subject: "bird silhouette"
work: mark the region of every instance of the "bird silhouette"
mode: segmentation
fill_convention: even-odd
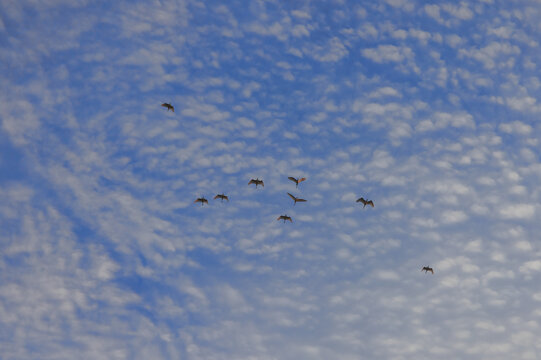
[[[258,184],[259,186],[260,184],[263,188],[264,187],[264,183],[263,180],[259,180],[258,178],[256,179],[252,179],[249,181],[248,185],[253,184],[255,184],[257,189]]]
[[[296,187],[298,187],[299,183],[306,180],[306,178],[305,177],[297,179],[293,177],[288,177],[288,179],[296,183]]]
[[[194,202],[194,203],[201,202],[201,206],[203,206],[205,202],[208,206],[208,200],[203,197],[199,197],[201,198],[197,198]]]
[[[425,273],[432,272],[430,273],[434,274],[434,272],[432,268],[428,266],[424,266],[421,271],[425,271]]]
[[[307,200],[295,197],[295,196],[289,193],[286,193],[294,200],[294,204],[295,206],[296,202],[306,202]]]
[[[292,222],[292,218],[286,214],[287,215],[282,215],[277,218],[278,222],[279,220],[283,220],[285,224],[286,220],[287,220],[291,222]]]
[[[173,113],[174,111],[174,106],[170,105],[172,104],[166,103],[162,103],[161,105],[162,107],[166,107],[168,112],[170,109]]]
[[[214,199],[216,199],[220,198],[221,200],[222,203],[224,199],[225,200],[229,201],[228,196],[227,196],[223,194],[219,194],[215,196]]]
[[[374,204],[372,200],[366,200],[362,197],[358,199],[357,198],[356,202],[360,202],[363,203],[363,208],[367,205],[369,205],[373,207],[374,207]]]

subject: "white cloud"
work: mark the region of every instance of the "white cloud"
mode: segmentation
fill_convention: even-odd
[[[482,251],[483,247],[483,243],[481,239],[477,239],[477,240],[470,241],[465,247],[465,251],[472,252],[478,252]]]
[[[96,270],[96,274],[99,279],[104,280],[109,280],[114,277],[114,274],[119,268],[118,264],[117,264],[106,257],[103,256],[98,259],[97,258]]]
[[[250,306],[247,303],[243,296],[240,292],[229,285],[224,284],[220,287],[219,291],[218,298],[226,303],[230,307],[232,311],[237,312],[248,312],[252,310]]]
[[[424,7],[424,9],[427,14],[428,15],[434,19],[440,22],[442,21],[440,13],[440,6],[433,4],[426,4]]]
[[[400,278],[398,274],[396,272],[392,271],[382,270],[383,271],[379,271],[376,275],[379,279],[384,280],[399,280]]]
[[[294,17],[302,19],[311,19],[311,15],[308,12],[300,10],[293,10],[291,13]]]
[[[507,219],[530,219],[534,216],[535,212],[535,206],[530,204],[509,204],[499,210],[500,216]]]
[[[304,52],[309,51],[314,58],[319,61],[324,62],[336,62],[347,56],[349,52],[343,42],[337,37],[332,37],[326,44],[322,46],[313,46]]]
[[[451,15],[459,19],[464,20],[468,20],[472,19],[474,15],[473,13],[469,8],[467,2],[461,2],[458,6],[454,4],[449,3],[442,5],[442,8]]]
[[[413,51],[408,47],[400,47],[393,45],[379,45],[374,48],[370,48],[361,50],[361,54],[365,57],[375,62],[379,63],[398,62],[402,62],[405,60],[409,60],[413,59],[414,55]]]
[[[532,247],[529,241],[525,240],[520,240],[515,243],[515,247],[520,250],[523,251],[531,251],[532,249]]]
[[[386,86],[377,89],[369,94],[368,97],[373,98],[378,98],[386,96],[401,97],[402,97],[402,94],[392,87]]]
[[[414,10],[414,4],[407,0],[385,0],[387,4],[391,5],[391,6],[396,8],[400,8],[406,11],[410,12]]]
[[[357,32],[359,36],[360,37],[364,39],[376,38],[379,34],[379,32],[377,28],[371,24],[363,24],[358,30]]]
[[[432,131],[446,128],[447,126],[458,127],[475,128],[475,122],[470,114],[466,113],[457,113],[453,114],[449,113],[437,112],[433,114],[433,119],[427,119],[420,121],[416,127],[416,131]]]
[[[445,37],[446,42],[451,46],[451,47],[456,48],[462,45],[464,42],[463,38],[455,34],[450,34]]]
[[[493,69],[497,66],[497,61],[502,59],[505,56],[515,56],[521,53],[520,48],[507,42],[499,42],[493,41],[486,46],[479,49],[474,48],[466,49],[460,49],[459,54],[460,56],[472,58],[482,63],[486,69]],[[503,61],[498,62],[499,67],[506,66],[509,64]]]
[[[0,99],[0,114],[2,119],[1,128],[8,133],[15,144],[22,145],[26,144],[31,140],[33,132],[37,131],[40,127],[40,122],[36,113],[34,105],[25,99],[12,99],[9,101],[5,97]]]
[[[521,266],[520,266],[519,270],[524,273],[529,273],[533,271],[541,271],[541,261],[537,260],[535,260],[526,262]]]
[[[292,30],[292,32],[293,36],[298,37],[310,36],[310,33],[306,26],[302,25],[295,25],[295,26]]]
[[[443,212],[441,218],[442,218],[442,222],[446,224],[452,224],[461,222],[465,221],[468,217],[463,211],[457,210],[448,210]]]
[[[275,22],[271,24],[266,25],[259,22],[250,23],[246,28],[247,31],[255,33],[259,35],[268,36],[275,36],[278,40],[283,41],[287,40],[288,37],[286,33],[286,30],[282,24],[278,22]]]
[[[414,29],[409,29],[409,31],[408,32],[411,37],[415,38],[419,41],[424,44],[426,44],[428,40],[432,38],[432,36],[430,32],[422,31],[424,30]]]
[[[487,31],[488,34],[492,34],[499,37],[506,39],[512,38],[511,37],[512,33],[513,35],[514,30],[512,27],[508,26],[498,26],[500,27],[490,28]]]
[[[524,96],[522,97],[510,97],[505,99],[505,101],[509,107],[515,110],[522,111],[536,112],[540,108],[536,105],[537,101],[534,97],[528,96]]]

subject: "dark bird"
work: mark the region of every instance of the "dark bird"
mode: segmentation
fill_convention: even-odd
[[[294,200],[294,204],[295,206],[296,202],[306,202],[307,200],[295,197],[295,196],[289,193],[286,193]]]
[[[174,111],[174,106],[170,105],[172,104],[166,103],[162,103],[161,105],[162,107],[166,107],[168,112],[170,109],[173,113]]]
[[[277,218],[277,220],[283,220],[285,224],[286,220],[287,220],[291,222],[292,222],[292,218],[286,214],[287,215],[282,215]]]
[[[306,180],[306,178],[301,178],[297,179],[293,177],[288,177],[288,179],[296,183],[296,187],[298,187],[299,183]]]
[[[205,202],[208,206],[208,200],[203,197],[199,197],[201,198],[197,198],[194,202],[194,203],[201,202],[202,207],[203,206]]]
[[[428,266],[424,266],[421,271],[425,271],[425,273],[432,272],[430,273],[434,274],[434,272],[432,268]]]
[[[253,184],[255,184],[257,189],[258,184],[259,186],[260,184],[263,188],[264,187],[264,183],[263,180],[259,180],[258,178],[256,179],[252,179],[249,181],[248,185]]]
[[[223,200],[225,200],[229,201],[228,196],[227,196],[223,194],[219,194],[215,196],[214,199],[216,199],[220,198],[223,203]]]
[[[367,205],[369,205],[373,207],[374,207],[374,204],[372,200],[366,200],[362,197],[358,199],[357,198],[356,202],[360,202],[363,203],[363,208]]]

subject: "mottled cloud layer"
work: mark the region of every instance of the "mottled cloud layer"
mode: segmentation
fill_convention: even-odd
[[[466,1],[434,4],[411,0],[370,2],[298,3],[259,1],[232,4],[191,1],[81,3],[42,1],[0,3],[0,72],[0,208],[0,350],[5,358],[181,359],[452,359],[536,359],[540,350],[538,343],[541,291],[537,281],[541,269],[539,233],[540,161],[538,41],[540,6],[525,2]],[[265,188],[248,187],[251,178],[265,179]],[[360,197],[374,200],[374,209],[354,202]],[[287,176],[308,177],[297,189]],[[287,192],[309,200],[294,205]],[[293,223],[275,221],[283,213],[292,217]],[[434,267],[434,275],[420,272],[423,265]],[[175,105],[174,114],[159,105],[164,102]],[[210,205],[193,204],[202,195]],[[212,199],[223,192],[230,202]]]

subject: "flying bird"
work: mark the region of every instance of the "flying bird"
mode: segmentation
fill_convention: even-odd
[[[170,109],[173,113],[174,111],[174,106],[170,105],[172,104],[166,103],[162,103],[161,105],[162,107],[166,107],[168,112]]]
[[[424,266],[421,271],[425,271],[425,273],[432,272],[430,273],[434,274],[434,272],[432,268],[428,266]]]
[[[356,202],[360,202],[363,203],[363,208],[367,205],[369,205],[373,207],[374,207],[374,204],[372,200],[366,200],[362,197],[358,199],[357,198]]]
[[[224,199],[225,200],[229,201],[228,196],[227,196],[224,194],[219,194],[215,196],[214,199],[216,199],[220,198],[221,200],[222,203]]]
[[[295,206],[296,202],[306,202],[307,200],[295,197],[295,196],[289,193],[286,193],[294,200],[294,204]]]
[[[259,180],[258,178],[256,179],[252,179],[249,181],[248,185],[253,184],[255,184],[257,189],[258,184],[259,186],[260,184],[263,188],[264,187],[264,183],[263,180]]]
[[[277,218],[278,222],[279,220],[283,220],[285,224],[286,220],[287,220],[291,222],[292,222],[292,218],[286,214],[287,215],[282,215]]]
[[[201,206],[203,206],[205,202],[208,206],[208,200],[203,197],[199,197],[201,198],[197,198],[194,202],[194,203],[201,202]]]
[[[296,187],[298,187],[299,183],[306,180],[306,178],[305,177],[297,179],[293,177],[288,177],[288,179],[296,183]]]

